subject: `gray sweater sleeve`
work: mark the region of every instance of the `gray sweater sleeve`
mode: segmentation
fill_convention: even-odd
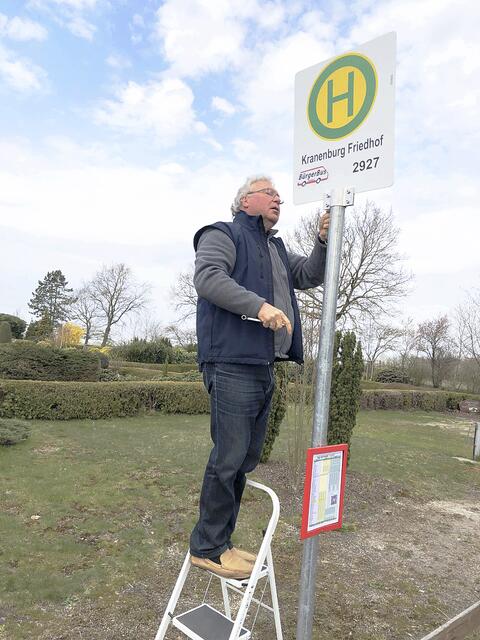
[[[220,307],[238,315],[246,314],[248,316],[256,318],[259,311],[265,300],[253,292],[247,290],[230,277],[236,262],[236,250],[233,241],[222,231],[218,229],[208,229],[201,236],[197,248],[195,264],[194,285],[199,296]]]
[[[323,283],[325,274],[326,256],[326,244],[317,239],[315,243],[312,251],[309,257],[303,256],[289,252],[287,254],[291,271],[293,278],[294,287],[301,290],[316,287]]]

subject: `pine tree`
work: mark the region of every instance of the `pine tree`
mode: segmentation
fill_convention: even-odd
[[[38,285],[28,305],[34,316],[45,319],[48,318],[50,325],[50,333],[63,322],[69,319],[69,306],[76,300],[71,294],[73,289],[67,287],[67,280],[60,270],[56,270],[48,273],[43,280],[38,282]]]
[[[361,396],[361,380],[363,369],[363,359],[360,345],[356,340],[356,335],[352,332],[343,333],[337,330],[335,337],[334,358],[332,372],[332,381],[329,413],[328,444],[337,444],[346,443],[350,445],[351,436],[354,429]]]
[[[52,332],[51,328],[52,324],[50,319],[46,316],[35,322],[31,322],[28,326],[25,336],[26,340],[31,340],[36,341],[47,340],[52,337]]]

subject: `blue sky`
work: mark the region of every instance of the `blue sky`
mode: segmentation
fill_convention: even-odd
[[[480,79],[480,48],[476,31],[480,10],[473,0],[384,1],[324,2],[236,0],[177,0],[134,2],[118,0],[30,0],[24,3],[3,0],[0,4],[0,223],[2,262],[10,266],[0,273],[1,311],[29,318],[27,303],[37,282],[49,270],[60,268],[74,288],[110,261],[126,261],[139,279],[154,284],[150,316],[165,324],[175,317],[166,298],[177,273],[193,262],[191,239],[195,230],[210,221],[229,218],[229,205],[244,176],[261,171],[272,175],[285,200],[279,230],[284,234],[292,230],[299,217],[315,209],[311,206],[294,207],[292,200],[293,89],[295,72],[393,30],[398,34],[395,186],[356,197],[360,207],[366,196],[393,212],[401,233],[401,251],[407,255],[406,265],[415,275],[414,290],[399,313],[420,320],[455,309],[466,289],[480,285],[478,178],[480,131],[477,120]]]

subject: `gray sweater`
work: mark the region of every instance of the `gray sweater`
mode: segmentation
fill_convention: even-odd
[[[256,318],[261,307],[267,301],[254,292],[247,290],[230,277],[236,262],[236,249],[234,243],[223,231],[214,228],[205,230],[200,239],[197,248],[195,264],[194,285],[199,296],[218,306],[238,315],[244,314]],[[315,287],[323,283],[326,258],[326,244],[319,240],[315,244],[311,254],[307,257],[287,252],[288,259],[295,289],[306,289]],[[285,267],[274,244],[269,241],[274,293],[274,306],[282,310],[290,320],[293,329],[294,317],[289,290],[288,279]],[[291,344],[291,338],[284,327],[275,332],[275,357],[286,358]],[[267,233],[270,239],[278,230],[271,230]]]

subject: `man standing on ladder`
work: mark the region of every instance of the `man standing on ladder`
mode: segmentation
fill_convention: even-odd
[[[307,289],[320,285],[324,279],[329,213],[321,217],[318,238],[309,258],[288,252],[274,227],[280,216],[281,199],[269,176],[258,175],[248,178],[239,190],[232,206],[233,222],[218,222],[201,228],[193,238],[196,255],[194,283],[198,295],[197,318],[198,361],[211,402],[211,436],[214,444],[205,472],[200,500],[200,516],[190,538],[191,564],[227,578],[242,579],[250,576],[255,560],[254,555],[233,546],[231,541],[248,472],[256,468],[261,455],[274,385],[273,362],[288,360],[303,363],[303,354],[300,318],[294,289]]]

